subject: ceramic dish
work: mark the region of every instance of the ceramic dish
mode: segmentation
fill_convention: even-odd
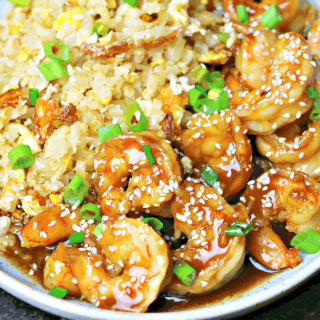
[[[91,304],[70,299],[62,300],[49,296],[43,288],[13,266],[4,258],[0,255],[0,286],[7,291],[18,298],[36,307],[56,315],[76,319],[127,319],[152,320],[170,318],[185,320],[190,319],[218,319],[232,317],[250,312],[272,302],[292,290],[296,288],[320,270],[320,252],[315,255],[309,255],[302,253],[303,263],[293,269],[278,273],[270,280],[235,299],[232,299],[218,304],[187,311],[179,311],[167,313],[164,312],[158,313],[135,314],[97,309]],[[6,1],[0,0],[0,17],[2,17]]]

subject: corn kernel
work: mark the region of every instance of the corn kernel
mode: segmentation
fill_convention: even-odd
[[[79,30],[81,24],[81,20],[75,20],[73,19],[75,15],[78,15],[82,13],[81,8],[78,7],[73,10],[69,12],[62,12],[53,23],[53,28],[58,31],[59,30],[60,30],[64,23],[68,21],[68,22],[75,25],[77,30]]]
[[[51,194],[49,197],[53,204],[58,205],[56,204],[61,204],[63,202],[62,199],[63,197],[61,193],[61,195]]]

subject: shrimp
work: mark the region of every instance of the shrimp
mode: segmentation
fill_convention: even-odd
[[[22,240],[21,246],[29,248],[31,247],[44,246],[54,243],[59,240],[66,239],[69,235],[77,230],[77,226],[81,224],[83,219],[78,215],[78,209],[72,210],[70,206],[64,205],[57,205],[52,207],[33,217],[24,227],[21,232]]]
[[[194,181],[189,177],[183,186],[178,192],[175,199],[171,206],[174,217],[175,225],[175,236],[179,237],[182,232],[186,234],[189,240],[185,245],[176,250],[170,250],[174,261],[185,261],[197,271],[197,277],[193,286],[185,286],[175,275],[168,288],[169,290],[179,294],[194,293],[200,293],[219,288],[234,276],[241,267],[243,263],[245,254],[245,236],[230,237],[224,232],[234,220],[247,221],[248,217],[245,207],[241,204],[234,206],[230,206],[219,194],[214,188],[210,188]]]
[[[306,122],[296,121],[289,128],[285,127],[270,135],[266,136],[258,136],[256,139],[257,148],[260,153],[265,156],[271,161],[278,163],[288,163],[295,164],[307,160],[315,154],[320,152],[320,120],[310,121],[309,128],[300,135],[292,135],[293,131],[297,131],[298,128],[300,128],[299,124],[305,125]],[[299,127],[295,130],[294,130],[295,126]]]
[[[44,272],[44,284],[46,288],[50,290],[56,286],[63,288],[68,290],[68,295],[77,297],[81,297],[81,292],[77,284],[77,282],[70,270],[69,263],[66,255],[68,247],[62,243],[59,243],[56,249],[46,261]]]
[[[232,111],[227,110],[207,117],[202,114],[197,114],[192,117],[189,125],[189,129],[182,134],[180,142],[184,149],[184,153],[192,160],[197,168],[202,171],[207,163],[216,171],[219,176],[220,186],[226,199],[229,199],[244,187],[249,179],[252,172],[252,151],[250,141],[244,133],[246,128],[242,126],[237,115]]]
[[[174,191],[178,189],[181,178],[180,168],[173,150],[167,142],[151,132],[142,132],[131,134],[123,134],[107,140],[101,144],[95,157],[94,164],[97,176],[94,182],[95,187],[98,194],[102,212],[108,216],[126,214],[131,210],[133,211],[145,208],[156,214],[163,214],[159,209],[159,205],[166,206],[174,195]],[[156,165],[150,165],[142,148],[145,145],[149,145],[156,162]]]
[[[165,242],[157,232],[140,220],[133,219],[122,216],[107,220],[104,224],[98,239],[103,248],[108,259],[122,267],[122,273],[115,277],[110,277],[98,260],[96,255],[90,256],[86,253],[74,248],[67,248],[67,254],[68,262],[72,273],[77,282],[83,297],[99,308],[112,310],[138,312],[145,312],[150,304],[156,299],[167,274],[167,270],[169,265],[169,255],[168,248]]]
[[[297,232],[300,226],[304,225],[310,222],[319,210],[320,202],[320,188],[316,181],[304,173],[277,169],[270,169],[264,173],[255,181],[249,185],[240,201],[250,206],[251,214],[251,223],[258,231],[252,233],[249,237],[248,247],[250,252],[262,263],[272,269],[277,269],[295,266],[301,261],[297,255],[298,250],[285,250],[285,246],[281,240],[270,227],[277,221],[286,222],[286,229],[291,232]],[[269,253],[273,250],[273,254]]]
[[[249,1],[241,0],[223,0],[223,5],[224,11],[230,15],[231,21],[243,31],[249,28],[253,28],[266,29],[261,23],[261,17],[264,13],[266,11],[266,7],[270,7],[275,1],[271,0],[265,0],[258,2],[253,0]],[[284,31],[288,30],[288,27],[295,18],[299,10],[299,4],[297,0],[277,0],[276,3],[278,7],[281,14],[282,20],[275,28],[280,31]],[[247,10],[249,21],[248,26],[243,25],[239,25],[239,21],[238,15],[236,9],[238,5],[245,5]]]
[[[320,19],[317,19],[312,25],[309,32],[307,37],[311,51],[312,55],[316,56],[316,57],[320,58],[320,45],[319,47],[320,41]]]
[[[241,73],[243,79],[238,79],[235,72],[227,76],[226,83],[227,87],[230,91],[229,99],[231,108],[235,109],[242,123],[247,126],[249,130],[249,134],[266,135],[274,132],[279,128],[294,121],[311,108],[313,103],[313,99],[307,97],[305,90],[307,86],[311,86],[315,84],[316,71],[315,62],[312,61],[310,50],[304,38],[298,34],[294,32],[287,33],[279,36],[277,40],[273,43],[274,36],[271,36],[269,31],[265,33],[259,32],[259,37],[252,34],[247,34],[241,46],[239,55],[236,58],[236,67]],[[255,58],[256,56],[255,49],[262,45],[261,40],[268,39],[272,43],[264,44],[264,48],[259,51],[259,58]],[[261,55],[269,56],[269,65],[267,59],[261,58]],[[262,81],[257,80],[261,76]]]

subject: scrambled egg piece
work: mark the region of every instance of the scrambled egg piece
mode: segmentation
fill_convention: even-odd
[[[53,28],[58,31],[59,30],[60,30],[64,23],[68,22],[75,25],[77,30],[79,30],[81,24],[81,20],[75,20],[73,16],[80,15],[82,12],[80,7],[78,7],[73,10],[68,12],[62,12],[53,23]]]

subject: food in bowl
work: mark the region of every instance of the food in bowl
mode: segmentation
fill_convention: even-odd
[[[239,279],[247,256],[254,264],[268,272],[293,268],[301,263],[300,250],[313,254],[320,250],[319,204],[320,199],[318,155],[320,148],[318,133],[320,101],[317,77],[318,59],[318,22],[315,8],[308,4],[300,9],[296,1],[266,3],[226,1],[220,2],[183,0],[161,1],[84,1],[80,0],[52,1],[35,0],[10,6],[0,25],[1,110],[0,227],[0,249],[11,261],[42,281],[49,294],[62,299],[66,296],[84,299],[101,309],[136,312],[154,311],[161,296],[177,301],[195,301],[216,291],[223,292],[233,278]]]

